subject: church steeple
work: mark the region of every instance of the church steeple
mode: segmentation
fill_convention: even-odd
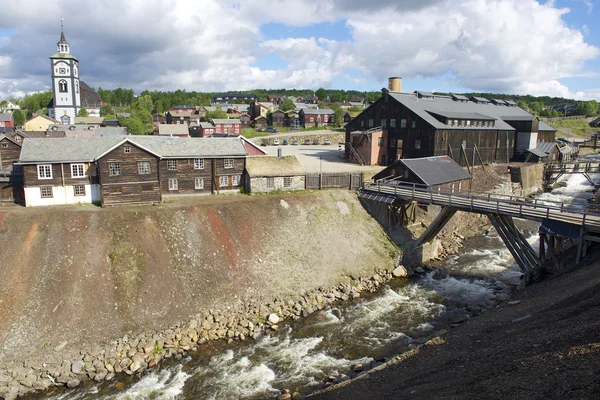
[[[65,38],[64,31],[64,20],[65,19],[61,18],[61,35],[60,40],[57,44],[58,53],[63,54],[70,54],[69,44],[68,43]]]

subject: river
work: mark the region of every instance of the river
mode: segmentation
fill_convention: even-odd
[[[132,400],[143,399],[274,399],[284,389],[305,394],[324,387],[325,381],[356,376],[362,368],[366,369],[407,350],[412,343],[422,343],[441,329],[449,329],[450,324],[464,321],[494,305],[520,284],[521,272],[496,234],[492,229],[489,234],[466,240],[461,253],[434,264],[434,268],[408,280],[396,280],[377,292],[313,314],[303,319],[284,324],[276,335],[264,337],[256,341],[237,342],[231,345],[220,342],[202,346],[198,352],[180,362],[170,361],[160,370],[151,371],[141,378],[130,377],[123,381],[82,388],[53,395],[53,400],[98,399]],[[591,186],[582,175],[573,175],[565,186],[541,195],[541,199],[561,201],[584,206],[591,196]],[[537,223],[525,222],[519,225],[528,233],[530,243],[537,248]]]

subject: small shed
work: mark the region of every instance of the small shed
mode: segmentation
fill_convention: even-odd
[[[561,154],[557,143],[553,142],[539,142],[536,148],[531,148],[527,150],[528,154],[524,162],[532,162],[534,163],[542,161],[544,162],[549,161],[558,161]]]
[[[254,119],[254,128],[259,129],[265,129],[267,126],[268,121],[266,117],[262,116],[259,116]]]
[[[589,125],[596,128],[600,127],[600,117],[598,117],[590,122]]]
[[[412,183],[429,188],[446,188],[458,192],[464,190],[470,190],[470,186],[472,176],[462,167],[448,156],[434,156],[432,157],[405,159],[397,160],[377,174],[373,178],[374,182],[389,183]]]
[[[248,193],[252,194],[257,193],[266,193],[279,190],[288,191],[296,191],[305,190],[306,186],[306,172],[296,157],[292,156],[273,157],[269,156],[248,157],[246,160],[246,178],[245,187]]]
[[[181,124],[158,124],[158,136],[163,136],[176,137],[185,138],[189,137],[189,129],[187,123]]]

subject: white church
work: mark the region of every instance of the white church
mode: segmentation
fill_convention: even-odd
[[[75,118],[81,109],[85,107],[90,117],[100,117],[100,107],[105,104],[94,90],[83,82],[79,80],[79,68],[78,61],[70,52],[70,47],[65,38],[64,32],[64,28],[61,23],[61,35],[60,40],[57,44],[57,50],[59,51],[50,57],[51,63],[52,91],[53,97],[48,106],[48,111],[49,117],[59,121],[63,124],[71,124],[75,122]]]

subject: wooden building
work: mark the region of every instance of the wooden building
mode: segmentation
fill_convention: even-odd
[[[392,184],[416,184],[420,187],[424,188],[445,189],[454,192],[459,192],[465,190],[470,190],[472,176],[448,156],[436,156],[432,157],[407,159],[398,160],[372,177],[377,182]]]
[[[276,110],[269,115],[269,121],[271,126],[275,126],[280,127],[285,125],[287,117],[286,113],[280,110]]]
[[[242,135],[242,122],[238,119],[214,119],[211,121],[215,128],[215,133],[219,134],[234,135]]]
[[[259,129],[265,129],[268,125],[268,119],[264,116],[258,116],[258,117],[254,119],[253,124],[254,122],[254,128]]]
[[[22,166],[26,206],[87,203],[98,203],[102,205],[149,203],[160,202],[165,195],[197,195],[239,189],[245,167],[245,159],[248,154],[246,140],[241,137],[211,138],[178,138],[150,136],[137,136],[124,138],[86,138],[28,139],[24,141],[19,162]]]
[[[0,127],[14,128],[14,120],[12,114],[6,113],[0,113]]]
[[[0,201],[15,201],[20,202],[23,198],[23,189],[21,167],[13,164],[19,160],[21,148],[21,143],[6,135],[0,134]]]
[[[407,93],[393,92],[383,88],[381,97],[346,125],[347,153],[351,161],[360,161],[355,156],[358,151],[357,146],[378,146],[378,143],[362,137],[366,131],[378,128],[383,132],[385,148],[380,151],[379,165],[387,165],[399,159],[414,158],[448,155],[462,166],[476,162],[507,162],[517,159],[524,159],[526,150],[531,147],[531,141],[554,141],[555,130],[543,122],[516,106],[508,103],[496,105],[483,99],[477,101],[456,96],[440,96],[425,92]]]
[[[7,135],[1,133],[0,138],[0,169],[2,170],[9,169],[12,165],[14,163],[18,161],[20,155],[22,143]]]
[[[309,127],[324,126],[332,125],[334,122],[334,117],[335,111],[330,109],[316,109],[304,108],[300,110],[299,115],[301,125],[305,128]]]

